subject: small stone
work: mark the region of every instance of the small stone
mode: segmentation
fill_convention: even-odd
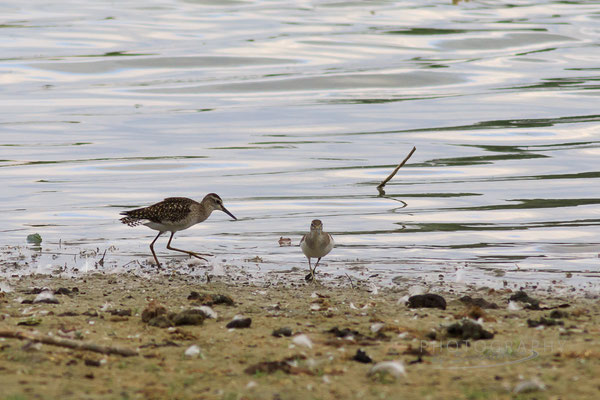
[[[114,316],[131,316],[132,314],[132,310],[130,309],[109,309],[108,312],[109,313]]]
[[[58,300],[51,291],[41,291],[36,297],[33,301],[34,304],[42,303],[53,304],[59,304]]]
[[[429,294],[416,295],[409,297],[408,302],[408,308],[438,308],[444,310],[446,309],[446,303],[445,299],[441,296],[436,294],[428,293]]]
[[[394,378],[398,378],[406,374],[405,368],[401,361],[383,361],[385,362],[380,362],[374,365],[369,371],[368,375],[371,376],[378,374],[388,374]]]
[[[448,336],[458,338],[464,340],[477,340],[484,339],[482,340],[492,339],[494,336],[494,334],[490,332],[485,330],[481,325],[473,321],[469,320],[464,320],[464,321],[453,324],[446,328]]]
[[[546,389],[545,385],[541,382],[537,380],[532,380],[528,381],[523,381],[516,385],[513,391],[515,393],[529,393],[538,391],[542,391]]]
[[[522,291],[518,291],[513,295],[509,298],[509,300],[514,301],[516,301],[524,303],[530,304],[524,307],[530,309],[534,310],[538,310],[540,309],[539,305],[540,301],[534,298],[531,298],[526,292]]]
[[[189,309],[169,316],[170,318],[176,326],[185,325],[201,325],[206,317],[206,314],[202,310],[196,309]]]
[[[308,336],[304,334],[300,334],[300,335],[295,336],[292,341],[294,344],[305,347],[312,348],[312,342]]]
[[[482,298],[472,298],[469,296],[463,296],[458,300],[465,304],[477,306],[483,309],[498,309],[499,307],[496,303],[490,302]]]
[[[541,326],[549,326],[564,325],[564,321],[558,321],[554,319],[550,318],[541,317],[540,320],[535,321],[537,320],[528,319],[527,321],[528,327],[535,328]]]
[[[281,337],[283,336],[290,337],[292,334],[293,333],[291,328],[287,327],[284,327],[277,329],[272,332],[272,336],[277,337]]]
[[[555,319],[565,318],[568,316],[568,312],[565,311],[555,310],[551,312],[549,316],[550,318]]]
[[[252,322],[251,318],[234,318],[233,320],[229,322],[226,326],[226,328],[230,329],[249,328]]]
[[[148,325],[155,326],[161,328],[165,328],[170,327],[174,325],[172,321],[165,315],[159,315],[147,321]]]
[[[362,349],[358,349],[356,353],[353,357],[352,359],[355,361],[357,361],[363,363],[372,363],[373,361]]]
[[[197,357],[201,352],[199,346],[195,345],[191,345],[193,346],[188,347],[184,353],[185,356],[188,357]]]
[[[88,366],[99,367],[101,366],[101,362],[97,360],[89,359],[85,359],[84,362],[85,365]]]
[[[151,301],[148,305],[143,311],[141,317],[143,322],[148,322],[156,317],[163,315],[167,313],[167,309],[155,301]]]

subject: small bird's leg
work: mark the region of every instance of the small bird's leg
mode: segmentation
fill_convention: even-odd
[[[307,257],[309,263],[309,267],[310,273],[305,276],[305,280],[309,282],[312,281],[314,282],[314,271],[311,264],[311,260],[310,257]]]
[[[316,271],[316,269],[321,259],[321,257],[319,257],[317,261],[313,270],[313,273],[317,272]]]
[[[208,260],[200,256],[199,253],[197,253],[180,249],[174,248],[170,246],[171,242],[175,232],[172,232],[169,240],[167,245],[167,249],[168,249],[185,253],[189,255],[205,261],[209,261]],[[203,254],[206,255],[210,255],[208,254]]]
[[[155,238],[150,245],[150,248],[155,260],[158,267],[159,269],[161,266],[155,253],[153,246],[156,241],[164,232],[159,232],[157,236]]]

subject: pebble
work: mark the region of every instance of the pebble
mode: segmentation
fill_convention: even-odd
[[[52,291],[41,291],[36,297],[33,301],[34,304],[42,303],[55,304],[59,304],[59,300],[55,297]]]
[[[312,349],[312,342],[308,336],[304,334],[300,334],[292,339],[292,342],[297,345],[307,347],[311,349]]]
[[[376,364],[370,369],[368,375],[370,376],[374,375],[378,373],[386,373],[396,378],[406,375],[406,372],[403,363],[400,361],[384,361]]]
[[[186,349],[184,353],[185,356],[188,357],[195,357],[199,355],[200,353],[200,349],[198,345],[192,345]]]
[[[408,308],[438,308],[444,310],[446,309],[446,303],[445,299],[441,296],[436,294],[428,293],[429,294],[416,295],[409,297],[408,302]]]

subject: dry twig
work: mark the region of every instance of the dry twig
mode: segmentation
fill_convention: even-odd
[[[79,350],[86,350],[106,354],[117,354],[125,357],[138,355],[138,351],[132,349],[113,346],[104,346],[93,343],[60,338],[44,335],[35,334],[27,332],[13,331],[0,331],[0,337],[9,338],[14,338],[24,340],[69,348]]]
[[[387,183],[389,181],[395,176],[398,171],[408,160],[416,150],[416,147],[413,147],[413,148],[403,161],[399,164],[389,176],[377,186],[377,189],[381,191],[383,188]]]

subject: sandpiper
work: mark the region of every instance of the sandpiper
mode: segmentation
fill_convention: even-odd
[[[167,245],[167,249],[182,252],[194,257],[207,261],[202,255],[210,256],[210,254],[195,253],[195,252],[178,249],[170,246],[175,232],[184,230],[196,224],[204,221],[211,215],[212,211],[217,210],[223,211],[235,220],[238,219],[224,207],[222,199],[216,193],[211,193],[206,195],[200,203],[191,199],[183,197],[173,197],[167,198],[160,202],[147,207],[121,212],[125,217],[121,219],[121,222],[130,226],[144,225],[159,232],[150,245],[151,251],[158,266],[161,267],[154,250],[153,246],[157,239],[165,232],[172,232]]]
[[[334,246],[334,241],[332,237],[329,233],[323,232],[323,225],[321,221],[317,219],[312,221],[309,233],[303,236],[300,243],[301,248],[305,256],[308,258],[310,273],[306,275],[305,279],[308,281],[314,281],[314,275],[317,267],[320,260],[332,250]],[[318,258],[314,268],[311,265],[311,258]]]

